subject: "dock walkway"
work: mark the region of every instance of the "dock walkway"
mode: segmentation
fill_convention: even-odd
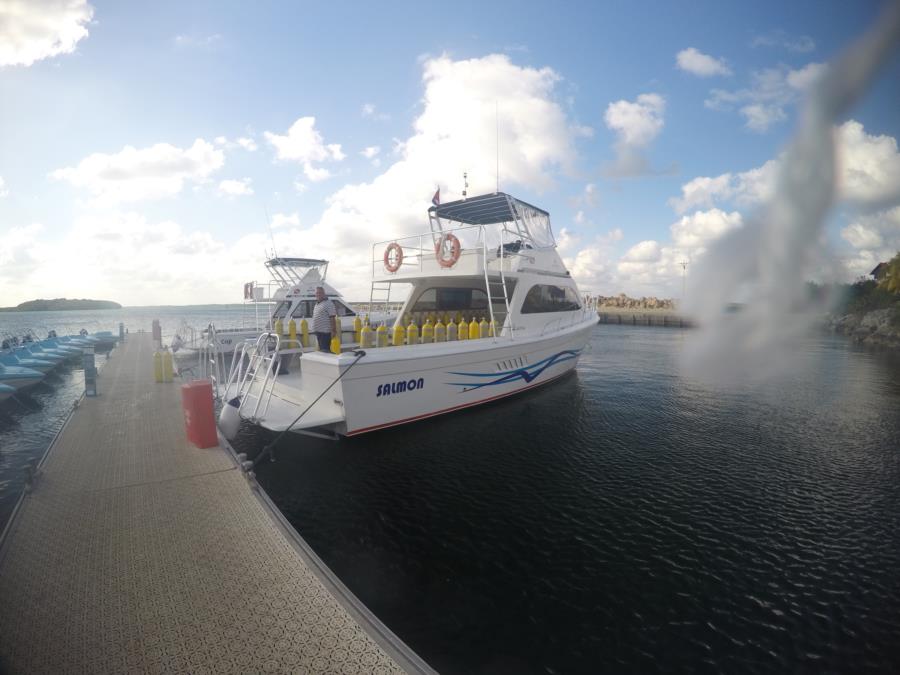
[[[153,383],[151,336],[132,333],[127,342],[114,350],[99,379],[100,397],[83,399],[46,457],[34,489],[21,503],[0,546],[0,671],[16,673],[232,672],[353,673],[430,672],[427,666],[324,571],[319,560],[301,548],[256,493],[230,453],[220,448],[199,450],[185,441],[179,384]]]

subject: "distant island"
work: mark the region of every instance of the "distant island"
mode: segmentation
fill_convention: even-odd
[[[56,299],[39,299],[28,301],[21,303],[15,307],[0,308],[0,311],[12,312],[13,311],[45,311],[78,310],[117,309],[122,309],[119,303],[103,300],[58,298]]]

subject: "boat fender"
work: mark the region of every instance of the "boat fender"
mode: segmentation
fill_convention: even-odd
[[[446,233],[440,238],[435,246],[435,256],[440,266],[444,268],[451,268],[459,259],[461,252],[461,247],[459,239],[451,233]],[[449,258],[444,258],[445,246],[449,243]]]
[[[385,268],[388,272],[393,273],[398,272],[403,260],[403,251],[401,246],[397,242],[393,242],[385,248],[383,260]]]
[[[240,398],[236,397],[228,401],[222,408],[219,418],[219,427],[226,439],[231,440],[237,435],[240,426],[241,420],[239,412],[240,402]]]

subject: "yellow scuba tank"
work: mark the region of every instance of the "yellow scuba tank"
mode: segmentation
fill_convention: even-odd
[[[356,315],[353,322],[354,328],[354,334],[355,342],[361,345],[361,333],[363,324],[359,316],[360,315]]]
[[[362,348],[370,348],[374,346],[375,332],[371,329],[368,319],[359,331],[359,343]]]
[[[394,327],[392,338],[392,344],[395,346],[404,345],[406,340],[405,329],[402,323],[402,321],[398,321]]]
[[[330,347],[332,352],[336,354],[340,354],[342,341],[342,330],[341,321],[339,316],[335,316],[334,320],[336,331],[333,335]]]
[[[283,334],[283,323],[281,319],[276,319],[273,328],[274,333],[280,336]]]
[[[289,348],[295,348],[299,346],[297,339],[297,329],[296,322],[293,318],[288,322]]]
[[[407,344],[412,345],[419,344],[419,331],[418,327],[415,322],[415,320],[411,320],[410,324],[408,325],[406,330],[407,336]]]
[[[163,382],[172,382],[173,380],[174,370],[173,357],[171,352],[166,348],[162,354],[162,360]]]
[[[471,340],[480,338],[480,332],[479,325],[474,316],[473,316],[472,321],[468,325],[468,338]]]
[[[458,321],[458,340],[467,340],[469,336],[468,331],[468,325],[463,317]]]
[[[160,351],[155,351],[153,355],[154,377],[155,382],[159,383],[163,382],[163,376],[162,355]]]
[[[482,339],[489,337],[490,329],[490,324],[483,317],[479,323],[479,337]]]
[[[375,332],[376,341],[375,346],[380,348],[388,346],[388,330],[384,324],[378,326]]]
[[[429,343],[434,342],[434,326],[432,322],[430,316],[422,328],[421,339],[422,343]]]
[[[444,324],[439,318],[437,322],[434,327],[434,343],[447,341],[447,329]]]
[[[300,323],[301,339],[301,343],[303,347],[309,347],[309,333],[307,319],[303,318]]]
[[[458,327],[456,323],[451,320],[447,324],[446,331],[447,329],[447,341],[456,341],[458,338]]]

